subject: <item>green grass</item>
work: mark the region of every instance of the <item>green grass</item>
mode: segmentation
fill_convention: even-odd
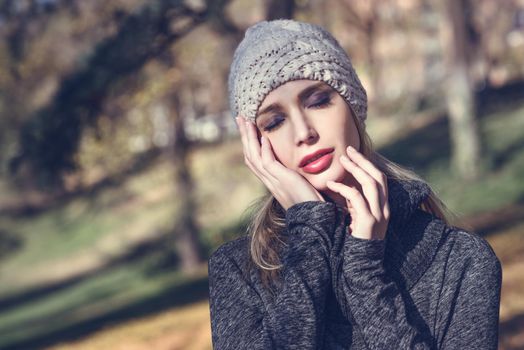
[[[7,262],[10,268],[40,263],[47,260],[51,257],[55,258],[74,253],[86,246],[92,244],[106,233],[121,225],[124,221],[116,216],[105,215],[94,210],[87,210],[83,213],[71,216],[66,209],[57,209],[50,213],[46,213],[32,220],[22,221],[5,218],[2,218],[2,226],[9,230],[17,232],[23,239],[25,243],[24,249],[12,259]]]
[[[2,262],[1,270],[4,274],[40,264],[75,256],[78,252],[96,244],[96,242],[109,234],[125,230],[137,224],[147,222],[152,223],[150,229],[157,229],[166,230],[168,225],[172,224],[172,214],[174,210],[174,201],[172,201],[172,191],[168,190],[153,201],[147,201],[147,193],[153,189],[152,184],[141,192],[132,189],[132,184],[124,183],[121,187],[109,190],[93,198],[78,198],[62,207],[50,210],[31,219],[23,218],[12,218],[0,217],[0,223],[5,230],[15,232],[22,237],[24,244],[23,249],[11,258]],[[137,178],[130,182],[137,182]],[[0,287],[1,292],[5,287]]]
[[[493,209],[524,200],[524,104],[511,111],[504,113],[495,113],[482,119],[481,127],[485,148],[483,153],[486,163],[491,169],[476,182],[466,182],[458,180],[457,176],[448,171],[448,162],[437,162],[424,170],[424,176],[435,188],[452,210],[456,211],[460,215],[468,215]]]
[[[126,313],[125,309],[139,302],[149,301],[153,303],[156,296],[161,295],[166,289],[185,284],[190,280],[177,271],[170,271],[163,274],[150,274],[147,260],[114,268],[86,280],[70,288],[64,289],[26,303],[21,306],[3,313],[0,318],[0,347],[14,342],[85,323],[89,324],[89,320],[106,316],[116,312]],[[173,293],[172,300],[182,297]],[[128,312],[133,315],[133,310]]]
[[[481,180],[469,183],[460,182],[455,177],[450,175],[444,167],[433,167],[426,177],[449,207],[459,215],[471,215],[478,212],[482,212],[492,210],[503,206],[522,201],[524,192],[524,153],[516,157],[504,168],[497,172],[485,175]]]

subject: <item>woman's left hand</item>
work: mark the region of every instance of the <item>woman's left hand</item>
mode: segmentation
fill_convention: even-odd
[[[390,210],[388,200],[387,177],[360,153],[350,146],[347,149],[347,156],[341,156],[340,161],[342,165],[355,179],[359,183],[360,188],[346,185],[342,183],[332,181],[328,181],[326,185],[331,190],[343,196],[346,200],[348,211],[351,216],[351,223],[349,227],[349,232],[352,236],[363,239],[384,239],[388,224],[390,215]]]

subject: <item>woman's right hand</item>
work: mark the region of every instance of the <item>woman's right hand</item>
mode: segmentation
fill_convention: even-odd
[[[251,170],[262,182],[273,195],[285,210],[297,203],[308,201],[325,201],[321,194],[303,177],[296,172],[286,167],[275,158],[269,139],[263,136],[259,143],[257,132],[257,128],[255,124],[240,116],[235,118],[239,129],[243,146],[244,159],[245,163]]]

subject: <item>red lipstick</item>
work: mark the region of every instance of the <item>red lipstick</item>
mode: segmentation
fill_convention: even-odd
[[[322,149],[315,151],[315,152],[305,156],[301,161],[299,165],[306,173],[312,173],[314,174],[319,173],[328,168],[332,161],[333,157],[334,148],[325,148],[327,149]]]

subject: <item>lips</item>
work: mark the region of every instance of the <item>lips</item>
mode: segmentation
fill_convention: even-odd
[[[310,173],[318,173],[326,169],[331,163],[333,156],[334,148],[327,148],[325,149],[321,149],[304,157],[299,165],[305,172]]]
[[[325,148],[327,149],[322,149],[315,151],[315,152],[305,156],[302,160],[299,165],[299,167],[303,167],[309,163],[310,163],[321,157],[326,154],[333,152],[335,150],[332,148]]]

